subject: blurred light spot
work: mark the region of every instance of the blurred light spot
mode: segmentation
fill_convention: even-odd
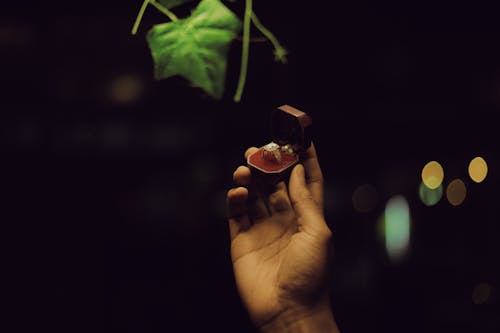
[[[34,29],[30,26],[22,24],[13,24],[11,25],[6,25],[0,26],[0,47],[6,46],[9,47],[23,47],[29,45],[32,41],[34,37]]]
[[[144,88],[142,80],[139,76],[130,74],[126,74],[117,77],[111,81],[109,92],[109,98],[114,102],[120,104],[128,104],[136,101],[143,95]]]
[[[446,191],[446,196],[448,200],[453,206],[457,206],[461,204],[465,200],[466,194],[466,187],[463,181],[459,179],[455,179],[448,184]]]
[[[427,206],[432,206],[438,203],[442,197],[443,193],[443,188],[442,184],[438,187],[434,189],[429,188],[422,182],[419,187],[419,196],[422,202]]]
[[[363,213],[371,212],[376,207],[377,201],[377,193],[375,189],[372,185],[366,184],[365,185],[361,185],[357,187],[353,193],[352,200],[353,205],[356,211]]]
[[[426,164],[422,170],[421,174],[423,183],[430,189],[434,189],[438,188],[441,184],[443,180],[444,176],[444,172],[442,167],[439,163],[435,161],[431,161]]]
[[[486,177],[488,172],[488,167],[486,161],[481,157],[474,157],[469,164],[468,169],[469,175],[474,182],[479,183],[483,181]]]
[[[488,302],[489,299],[491,295],[491,288],[490,284],[482,283],[475,286],[472,292],[472,302],[477,305],[483,304],[487,302]]]
[[[387,253],[391,261],[398,262],[405,257],[409,249],[410,233],[410,215],[408,203],[403,196],[398,195],[390,199],[386,205],[383,219],[385,244]]]

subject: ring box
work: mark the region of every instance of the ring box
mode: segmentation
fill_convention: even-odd
[[[262,147],[247,158],[247,164],[251,169],[253,177],[257,177],[258,181],[270,185],[274,185],[288,178],[293,168],[300,160],[301,154],[307,150],[311,145],[310,130],[312,119],[308,114],[288,105],[283,105],[273,110],[271,117],[271,132],[272,142]],[[275,153],[276,145],[279,147],[279,154]]]

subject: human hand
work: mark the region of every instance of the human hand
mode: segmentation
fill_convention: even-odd
[[[323,208],[323,177],[317,158],[315,149],[312,145],[306,153],[303,163],[296,166],[292,171],[288,185],[284,182],[278,183],[270,193],[262,193],[252,181],[250,169],[245,166],[238,167],[233,176],[235,184],[240,186],[229,190],[227,197],[231,243],[231,253],[236,281],[241,298],[253,322],[263,332],[277,332],[282,330],[304,332],[338,332],[329,306],[328,283],[329,257],[331,242],[331,232],[324,219]],[[245,152],[245,157],[255,152],[257,148],[250,148]]]

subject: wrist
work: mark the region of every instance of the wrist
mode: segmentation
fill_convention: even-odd
[[[333,316],[330,305],[327,301],[327,303],[311,308],[306,309],[302,308],[289,309],[283,312],[270,322],[260,327],[260,332],[267,333],[283,332],[296,333],[339,333],[339,331]]]

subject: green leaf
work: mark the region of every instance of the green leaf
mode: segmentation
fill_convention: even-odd
[[[156,25],[147,33],[147,39],[155,65],[155,79],[164,79],[176,75],[180,75],[188,80],[195,86],[201,88],[217,100],[223,96],[227,64],[227,53],[231,42],[241,28],[241,23],[235,14],[222,4],[220,0],[202,0],[189,17],[177,21]]]
[[[179,6],[185,3],[191,2],[194,0],[157,0],[158,3],[169,9]]]

